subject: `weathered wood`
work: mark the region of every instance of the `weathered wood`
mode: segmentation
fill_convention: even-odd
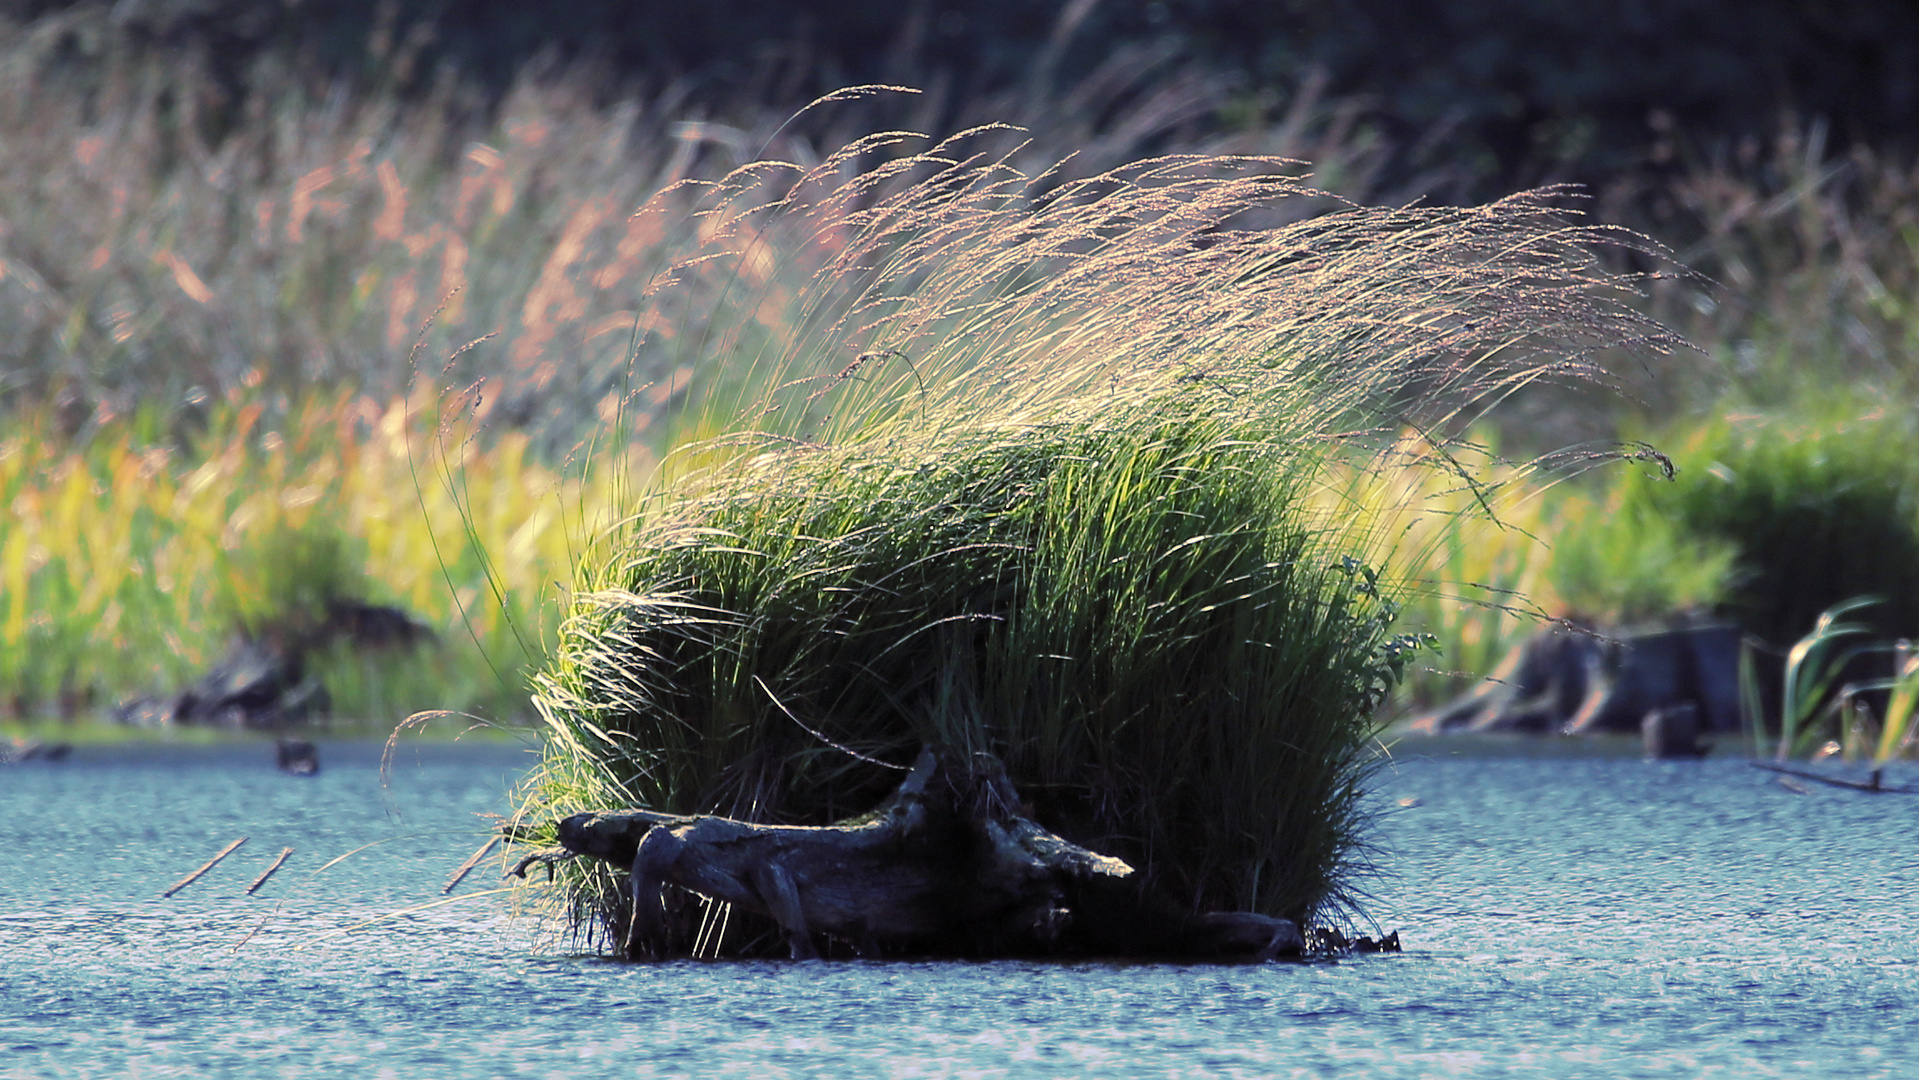
[[[625,943],[628,956],[664,956],[667,936],[663,886],[674,885],[773,919],[794,958],[816,957],[815,933],[832,935],[871,957],[893,951],[1011,955],[1060,952],[1265,959],[1300,951],[1299,930],[1288,920],[1241,912],[1178,915],[1148,902],[1130,880],[1134,871],[1122,861],[1075,845],[1009,809],[1019,802],[997,759],[982,754],[960,762],[928,748],[898,789],[873,813],[854,824],[820,827],[762,825],[713,816],[681,817],[638,809],[576,815],[559,822],[558,840],[567,851],[602,859],[628,869],[633,909]]]
[[[1777,773],[1784,777],[1792,777],[1809,780],[1831,786],[1872,793],[1919,794],[1919,788],[1911,788],[1885,785],[1882,781],[1882,769],[1874,768],[1866,780],[1862,781],[1824,774],[1808,769],[1760,761],[1749,763],[1755,768]]]
[[[245,891],[247,895],[253,895],[283,865],[293,852],[293,847],[285,847],[272,864],[249,885]]]
[[[159,895],[163,899],[169,898],[191,884],[210,870],[245,842],[248,838],[244,836],[233,841],[213,856],[210,860],[175,883]]]
[[[442,889],[442,895],[448,895],[499,842],[501,838],[496,836],[476,851],[456,869]]]
[[[1643,717],[1652,712],[1680,707],[1692,707],[1695,734],[1703,736],[1744,731],[1738,685],[1741,633],[1732,625],[1688,625],[1637,633],[1615,632],[1617,636],[1569,622],[1548,627],[1514,649],[1482,683],[1456,701],[1412,721],[1413,730],[1433,734],[1456,732],[1518,732],[1536,734],[1641,733]],[[1686,745],[1674,741],[1682,754]]]

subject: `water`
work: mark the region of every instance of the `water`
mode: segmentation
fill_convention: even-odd
[[[383,786],[374,747],[325,746],[325,772],[310,781],[277,775],[267,746],[172,751],[82,750],[67,762],[0,769],[0,1015],[0,1077],[332,1076],[563,1077],[1276,1076],[1919,1076],[1911,1024],[1919,1003],[1919,858],[1913,854],[1919,799],[1820,789],[1797,795],[1737,761],[1653,765],[1617,758],[1404,755],[1381,780],[1383,877],[1369,882],[1381,924],[1402,929],[1407,952],[1331,963],[1234,967],[1024,963],[623,965],[568,954],[528,919],[510,917],[490,871],[476,871],[446,905],[394,915],[437,900],[449,873],[484,840],[485,820],[529,758],[512,748],[409,748]],[[249,843],[171,901],[156,895],[239,834]],[[286,845],[296,854],[253,898],[242,891]],[[324,871],[324,861],[374,842]]]

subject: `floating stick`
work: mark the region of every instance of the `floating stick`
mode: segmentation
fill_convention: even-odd
[[[286,847],[266,870],[245,889],[246,894],[251,895],[266,882],[271,875],[276,872],[293,852],[293,847]]]
[[[210,860],[160,894],[161,899],[169,898],[192,883],[211,869],[246,841],[247,837],[243,836],[230,843]]]
[[[268,920],[279,912],[284,905],[285,900],[277,902],[275,908],[268,912],[243,939],[232,948],[231,952],[236,953],[256,935],[264,926]]]
[[[447,896],[465,878],[484,856],[499,843],[500,838],[496,836],[475,852],[458,868],[443,887],[442,894]]]
[[[1780,784],[1803,795],[1807,789],[1789,782],[1788,778],[1796,778],[1853,790],[1878,793],[1919,794],[1919,789],[1882,785],[1879,771],[1875,770],[1866,782],[1824,775],[1814,772],[1766,762],[1754,761],[1749,763],[1754,767],[1780,774]]]

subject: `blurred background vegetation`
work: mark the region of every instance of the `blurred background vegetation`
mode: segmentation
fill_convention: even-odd
[[[1601,358],[1623,394],[1544,387],[1519,394],[1476,435],[1495,461],[1641,439],[1678,467],[1670,482],[1654,459],[1581,473],[1578,449],[1546,489],[1512,468],[1491,525],[1440,514],[1408,532],[1406,627],[1438,634],[1444,653],[1411,678],[1401,705],[1450,693],[1549,616],[1616,624],[1712,610],[1783,646],[1829,604],[1864,591],[1896,598],[1873,613],[1886,635],[1919,632],[1919,486],[1909,414],[1919,389],[1919,10],[1904,2],[1593,2],[963,0],[570,4],[84,0],[0,5],[0,579],[0,717],[17,723],[97,716],[120,699],[178,688],[264,615],[248,597],[305,597],[276,572],[401,605],[441,634],[430,655],[325,659],[339,717],[383,729],[413,709],[450,706],[509,720],[525,711],[524,670],[542,661],[579,548],[619,506],[619,484],[687,436],[709,373],[692,367],[708,340],[778,339],[805,321],[777,265],[748,293],[716,280],[661,292],[657,275],[700,237],[697,220],[632,213],[676,181],[718,177],[761,154],[811,165],[871,130],[946,132],[997,120],[1026,128],[992,135],[1022,163],[1071,159],[1059,183],[1159,152],[1258,153],[1302,159],[1323,190],[1363,203],[1473,203],[1546,182],[1586,186],[1568,205],[1653,236],[1673,260],[1619,252],[1619,269],[1651,272],[1643,309],[1684,332],[1700,352],[1653,366],[1623,353]],[[793,116],[821,92],[872,81],[923,89],[841,102]],[[285,547],[286,530],[332,530],[337,540]],[[1435,507],[1482,494],[1437,489],[1419,496]]]

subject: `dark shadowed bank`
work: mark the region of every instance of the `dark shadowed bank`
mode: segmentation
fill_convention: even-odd
[[[523,70],[596,66],[613,86],[664,88],[700,109],[743,96],[780,107],[856,82],[909,82],[938,92],[949,125],[977,98],[1019,87],[1040,94],[1082,82],[1118,59],[1126,68],[1226,82],[1232,102],[1201,124],[1227,127],[1284,112],[1286,99],[1323,94],[1364,102],[1354,117],[1391,150],[1395,175],[1442,174],[1447,198],[1486,197],[1533,183],[1669,173],[1683,156],[1710,157],[1776,133],[1782,112],[1830,125],[1840,145],[1912,150],[1911,116],[1919,97],[1919,13],[1902,0],[1753,0],[1732,17],[1718,0],[1450,0],[1157,0],[1135,3],[1088,0],[739,0],[709,7],[664,0],[579,0],[551,7],[501,0],[335,0],[327,4],[215,0],[33,0],[5,5],[14,19],[103,15],[161,49],[190,54],[213,70],[232,96],[219,110],[241,111],[254,64],[264,56],[308,64],[329,81],[358,82],[420,97],[450,79],[474,85],[496,101]],[[83,28],[70,45],[77,61],[99,46]],[[1123,95],[1151,92],[1108,75],[1105,88]]]
[[[523,789],[512,835],[552,856],[551,902],[607,946],[634,955],[806,954],[793,927],[817,927],[868,953],[1135,952],[1072,929],[1099,923],[1103,891],[1042,890],[1044,933],[1004,939],[883,932],[834,917],[822,894],[883,866],[797,856],[751,826],[844,827],[886,803],[924,747],[933,747],[973,833],[1034,827],[1096,859],[1122,860],[1128,909],[1173,927],[1247,919],[1307,923],[1354,915],[1365,846],[1360,796],[1375,758],[1373,716],[1417,642],[1394,632],[1393,542],[1366,507],[1341,501],[1335,474],[1433,469],[1473,484],[1460,434],[1479,412],[1529,382],[1592,376],[1591,350],[1626,340],[1659,347],[1668,337],[1621,304],[1623,283],[1598,268],[1592,245],[1633,239],[1581,226],[1546,192],[1469,210],[1343,208],[1303,220],[1291,208],[1324,200],[1257,159],[1169,158],[1050,188],[958,139],[850,172],[852,153],[808,169],[760,162],[694,195],[666,194],[650,210],[701,214],[712,246],[685,266],[735,265],[734,289],[775,298],[763,262],[817,266],[790,336],[718,335],[706,344],[743,388],[707,390],[700,430],[581,567],[573,609],[535,698],[548,734],[544,763]],[[657,824],[612,846],[561,820],[625,808]]]

